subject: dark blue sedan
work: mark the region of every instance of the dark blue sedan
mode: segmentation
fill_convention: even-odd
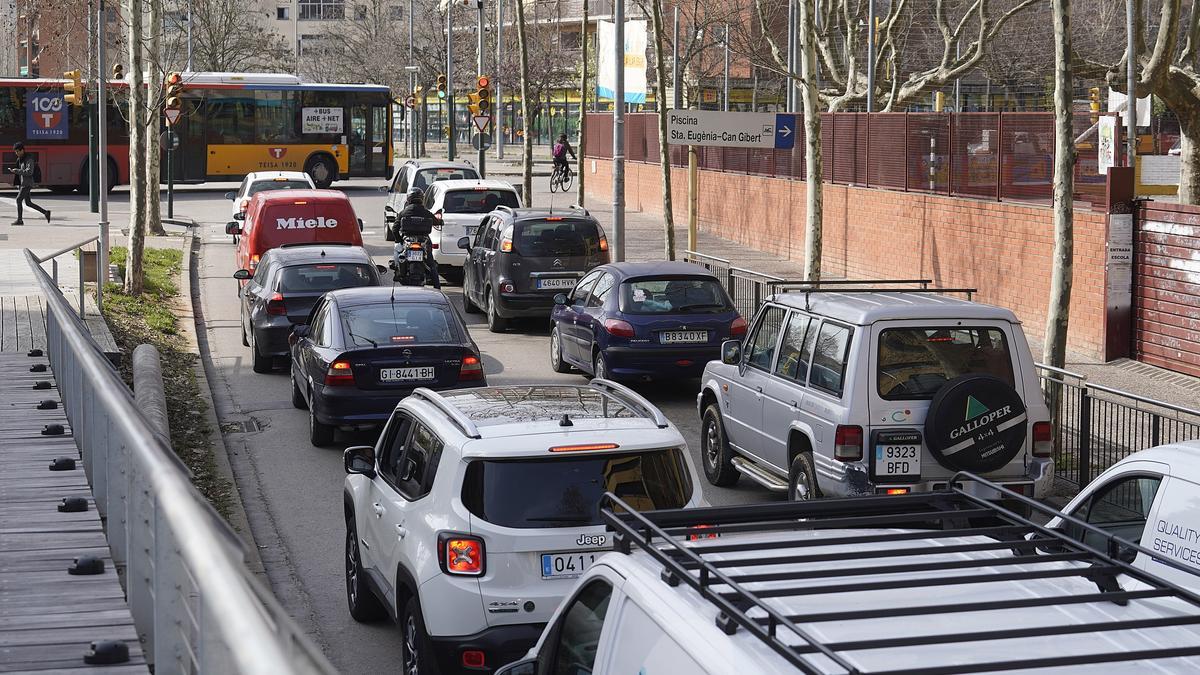
[[[707,362],[718,358],[721,341],[743,336],[747,325],[716,278],[699,266],[682,262],[658,262],[650,263],[616,263],[599,266],[585,275],[569,293],[556,296],[551,318],[550,358],[555,372],[568,372],[572,366],[599,378],[637,380],[700,377]]]

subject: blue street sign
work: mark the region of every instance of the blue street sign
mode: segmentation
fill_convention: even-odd
[[[795,145],[795,140],[797,128],[796,123],[796,115],[792,114],[776,114],[774,145],[774,149],[793,149]]]

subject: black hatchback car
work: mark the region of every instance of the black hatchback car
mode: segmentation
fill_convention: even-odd
[[[381,285],[381,266],[375,265],[366,250],[359,246],[324,244],[314,245],[288,246],[267,250],[254,271],[242,270],[236,271],[233,278],[250,281],[239,290],[242,344],[252,348],[252,366],[255,373],[266,373],[272,371],[275,358],[289,355],[288,337],[293,325],[306,323],[314,304],[324,293],[335,289]]]
[[[295,327],[291,339],[291,381],[293,406],[309,411],[310,441],[317,446],[330,445],[336,427],[363,428],[384,424],[399,401],[420,386],[434,390],[487,386],[480,353],[461,318],[446,296],[437,290],[401,286],[337,290],[324,295],[313,309],[307,325]]]
[[[464,237],[458,240],[458,248],[468,250],[463,288],[464,308],[469,313],[483,311],[487,316],[489,331],[503,332],[512,318],[547,318],[554,305],[553,296],[573,288],[581,277],[595,267],[609,261],[608,241],[598,221],[582,208],[573,207],[559,210],[502,207],[487,215],[473,237]]]

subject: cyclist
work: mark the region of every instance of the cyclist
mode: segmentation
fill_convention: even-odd
[[[562,171],[565,177],[571,174],[567,159],[568,152],[572,160],[576,160],[576,155],[565,133],[559,135],[557,142],[553,145],[552,152],[555,172]]]

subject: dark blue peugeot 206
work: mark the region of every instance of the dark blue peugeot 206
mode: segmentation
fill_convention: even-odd
[[[573,366],[596,377],[619,380],[643,380],[700,377],[707,362],[718,358],[722,340],[744,336],[747,325],[716,278],[699,266],[682,262],[653,262],[649,263],[616,263],[599,266],[584,276],[569,293],[557,295],[551,317],[550,360],[555,372],[568,372]]]

